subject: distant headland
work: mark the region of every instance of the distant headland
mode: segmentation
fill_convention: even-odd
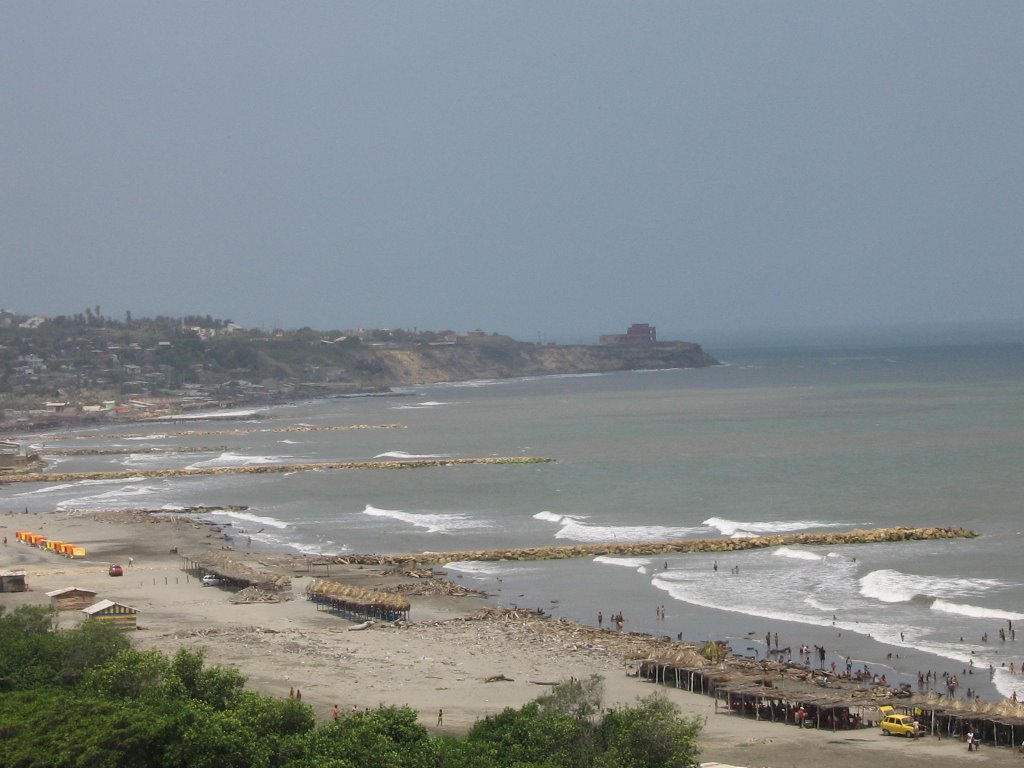
[[[635,323],[623,333],[604,334],[596,344],[559,344],[522,342],[497,333],[379,329],[318,330],[245,329],[228,320],[200,316],[115,319],[103,316],[98,307],[72,316],[44,317],[0,311],[0,369],[7,372],[0,380],[0,425],[7,430],[31,430],[80,423],[242,405],[268,404],[307,397],[388,393],[393,387],[479,379],[498,379],[537,375],[602,373],[632,370],[705,367],[719,364],[695,341],[658,341],[654,326]]]

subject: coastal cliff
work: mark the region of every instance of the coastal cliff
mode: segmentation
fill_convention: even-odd
[[[480,379],[499,379],[541,375],[604,373],[630,370],[703,367],[719,364],[698,343],[603,337],[613,343],[565,345],[522,342],[497,333],[372,329],[318,331],[307,327],[294,331],[246,329],[209,318],[132,319],[122,323],[109,318],[85,320],[61,316],[30,327],[14,324],[0,328],[0,367],[7,366],[8,375],[0,380],[0,429],[31,431],[124,417],[230,406],[281,402],[297,398],[386,392],[394,387]],[[32,349],[27,357],[18,351]]]
[[[632,370],[705,367],[720,364],[717,360],[703,350],[699,344],[687,342],[665,342],[629,345],[541,345],[518,342],[500,336],[462,344],[442,346],[414,346],[398,348],[379,348],[364,346],[348,350],[336,381],[363,388],[386,388],[397,386],[477,379],[494,379],[536,375],[598,373]]]

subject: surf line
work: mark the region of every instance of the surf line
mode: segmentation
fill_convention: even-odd
[[[267,464],[218,467],[198,467],[150,470],[127,470],[91,472],[49,473],[40,472],[4,475],[3,482],[74,482],[84,480],[113,480],[143,477],[152,478],[204,475],[285,473],[320,470],[363,469],[372,470],[441,467],[457,465],[507,465],[553,463],[556,459],[543,457],[515,456],[511,457],[481,457],[372,461],[358,461],[287,464]]]
[[[890,542],[978,537],[979,533],[958,527],[889,527],[870,529],[856,529],[844,532],[798,533],[770,535],[737,539],[721,538],[703,538],[621,543],[592,544],[452,552],[428,552],[386,555],[372,554],[357,554],[318,558],[318,562],[331,562],[339,564],[383,565],[409,565],[419,563],[445,563],[459,561],[543,560],[568,559],[601,556],[650,556],[685,553],[726,552],[793,545],[833,545]]]

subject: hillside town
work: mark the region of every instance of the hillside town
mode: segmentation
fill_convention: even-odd
[[[687,366],[716,364],[697,344],[682,342],[657,343],[654,326],[634,323],[624,334],[603,335],[598,345],[563,346],[522,342],[477,329],[464,333],[399,329],[295,330],[246,329],[229,320],[205,316],[134,318],[129,311],[123,319],[107,317],[98,306],[70,316],[25,315],[0,309],[0,431],[25,432],[116,420],[128,420],[204,409],[273,404],[304,397],[339,396],[387,392],[393,386],[472,378],[554,373],[624,370],[638,367]]]

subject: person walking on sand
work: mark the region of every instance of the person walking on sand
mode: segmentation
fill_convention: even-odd
[[[336,703],[331,710],[331,716],[334,722],[338,722],[340,712],[339,708]]]
[[[443,724],[443,708],[439,708],[437,716],[437,724],[436,722],[437,727],[441,727]]]

